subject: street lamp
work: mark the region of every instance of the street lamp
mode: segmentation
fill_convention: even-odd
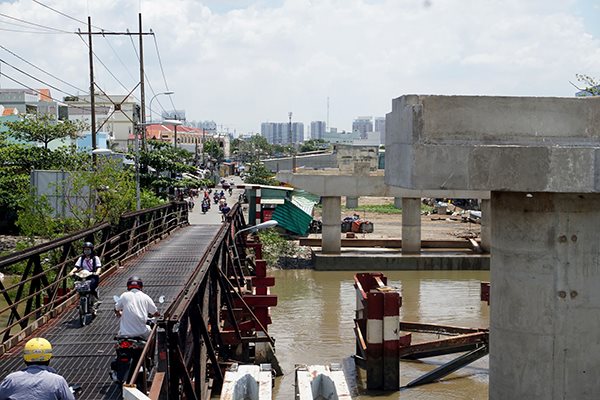
[[[152,103],[155,98],[160,95],[171,95],[175,93],[174,91],[164,91],[166,92],[161,92],[154,95],[151,99],[149,104],[151,117],[150,119],[153,120],[152,115],[153,110],[152,109]]]
[[[174,91],[166,91],[155,94],[153,97],[152,97],[149,104],[150,112],[150,118],[151,122],[153,120],[152,115],[153,111],[152,107],[152,103],[155,98],[160,95],[171,95],[175,93]],[[142,146],[145,150],[146,148],[146,142],[145,131],[142,140]]]
[[[243,229],[236,232],[233,239],[233,245],[236,257],[238,260],[241,269],[242,265],[237,248],[236,239],[239,234],[243,232],[255,232],[261,230],[272,228],[278,225],[278,221],[274,220],[270,220],[244,229]]]

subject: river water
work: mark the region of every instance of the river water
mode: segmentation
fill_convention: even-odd
[[[355,352],[354,321],[356,297],[353,281],[354,272],[328,272],[309,270],[276,270],[269,273],[277,279],[270,293],[278,295],[278,305],[271,308],[272,323],[268,332],[276,339],[275,351],[285,375],[276,379],[273,398],[277,400],[289,400],[294,398],[294,364],[326,364],[334,362],[352,366],[351,357]],[[388,285],[399,288],[403,302],[400,312],[400,319],[404,321],[431,323],[469,327],[489,327],[489,306],[480,300],[480,281],[489,281],[489,271],[387,271]],[[488,358],[487,356],[447,377],[443,381],[390,393],[367,393],[361,388],[360,379],[350,378],[351,385],[355,391],[353,398],[361,400],[374,399],[488,399]],[[403,385],[459,355],[451,355],[416,361],[401,361],[400,380]],[[417,335],[413,333],[413,342],[436,339],[434,335]]]

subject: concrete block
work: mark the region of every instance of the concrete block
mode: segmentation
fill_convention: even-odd
[[[389,185],[405,188],[427,190],[477,190],[587,193],[600,191],[600,98],[489,97],[477,96],[425,96],[407,95],[393,100],[392,112],[386,117],[386,165],[385,182]]]

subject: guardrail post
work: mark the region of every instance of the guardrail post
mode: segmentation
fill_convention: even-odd
[[[399,311],[401,300],[400,296],[398,292],[385,292],[383,302],[384,313],[383,320],[383,390],[398,390],[400,386],[400,381],[399,377],[400,373],[399,344]]]
[[[383,293],[372,291],[367,294],[367,348],[366,352],[367,356],[366,364],[367,368],[367,389],[382,389],[384,381],[383,376],[383,364],[382,360],[383,354],[383,318],[384,310]]]

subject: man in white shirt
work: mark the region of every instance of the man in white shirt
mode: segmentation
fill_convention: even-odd
[[[127,291],[122,294],[115,305],[115,313],[120,319],[120,323],[119,336],[138,337],[146,339],[150,332],[150,328],[146,323],[149,316],[159,316],[160,314],[153,300],[142,291],[143,287],[143,281],[137,276],[131,276],[127,282]]]

